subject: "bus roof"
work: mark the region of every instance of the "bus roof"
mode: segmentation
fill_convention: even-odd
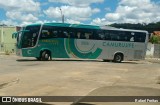
[[[101,29],[107,30],[120,31],[127,31],[132,32],[130,31],[135,32],[143,32],[148,34],[148,31],[143,30],[139,30],[129,29],[118,28],[105,26],[102,26]]]
[[[77,24],[61,23],[44,23],[44,25],[58,26],[61,27],[67,27],[78,28],[82,28],[95,29],[100,29],[100,27],[99,26],[91,25]]]
[[[62,23],[43,23],[44,26],[45,25],[54,26],[65,27],[80,28],[95,29],[111,30],[118,31],[128,31],[139,32],[143,32],[148,33],[148,32],[144,30],[140,30],[128,29],[117,28],[109,26],[104,26],[90,25],[80,24],[76,24]],[[31,24],[27,26],[41,25],[43,25],[39,23],[40,24],[36,23],[38,24]]]

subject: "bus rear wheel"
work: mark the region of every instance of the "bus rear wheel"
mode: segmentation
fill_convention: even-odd
[[[48,61],[49,60],[51,56],[50,55],[47,51],[43,51],[41,55],[41,60],[44,61]]]
[[[123,59],[123,54],[119,53],[117,54],[115,54],[114,59],[113,61],[117,63],[120,63]]]

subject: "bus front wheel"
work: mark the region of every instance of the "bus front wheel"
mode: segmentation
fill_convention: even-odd
[[[115,54],[114,59],[113,61],[119,63],[123,60],[123,54],[119,53],[117,54]]]
[[[43,51],[41,57],[42,61],[48,61],[50,59],[50,55],[47,51]]]

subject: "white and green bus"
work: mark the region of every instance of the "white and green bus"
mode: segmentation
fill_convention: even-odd
[[[13,35],[17,36],[17,49],[16,53],[18,56],[29,57],[34,57],[38,59],[39,60],[50,60],[53,58],[68,58],[89,59],[102,59],[105,61],[112,60],[115,62],[120,62],[124,60],[140,60],[145,58],[146,51],[147,47],[148,37],[148,32],[146,31],[133,30],[125,29],[121,29],[113,28],[105,26],[99,26],[87,25],[77,24],[55,23],[46,23],[42,24],[34,24],[28,25],[22,28],[22,30],[18,32],[13,34]]]

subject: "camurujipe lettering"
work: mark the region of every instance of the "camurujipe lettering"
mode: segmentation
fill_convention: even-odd
[[[134,43],[124,43],[110,42],[103,42],[103,46],[116,47],[129,48],[134,48]]]

